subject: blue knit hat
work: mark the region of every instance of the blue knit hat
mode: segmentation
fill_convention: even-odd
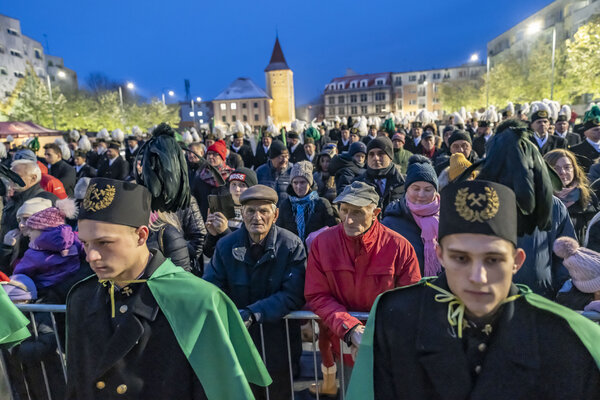
[[[433,185],[437,192],[438,188],[438,179],[431,161],[427,157],[419,155],[414,155],[409,158],[405,182],[405,190],[407,190],[412,183],[420,181],[427,182]]]
[[[363,142],[359,141],[358,141],[351,144],[348,151],[350,156],[353,156],[358,153],[362,153],[367,154],[367,147]]]

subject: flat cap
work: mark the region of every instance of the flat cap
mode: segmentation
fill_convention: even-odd
[[[379,197],[374,187],[366,183],[355,181],[351,185],[347,185],[344,189],[341,194],[336,197],[333,202],[334,204],[343,203],[347,203],[359,207],[364,207],[373,204],[377,205],[379,201]]]
[[[264,185],[259,184],[250,187],[246,190],[240,195],[240,203],[243,205],[251,201],[256,201],[254,200],[262,201],[266,201],[277,205],[278,199],[278,195],[276,191],[269,187]]]

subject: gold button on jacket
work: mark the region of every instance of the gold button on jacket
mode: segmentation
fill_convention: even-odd
[[[125,394],[127,391],[127,386],[124,384],[122,384],[118,386],[116,390],[118,394]]]
[[[96,384],[96,388],[101,390],[105,388],[105,382],[101,381],[98,381]]]

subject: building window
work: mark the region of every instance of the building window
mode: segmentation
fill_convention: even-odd
[[[19,58],[22,58],[22,54],[19,51],[12,49],[11,48],[10,53],[11,55]]]
[[[338,83],[337,88],[338,90],[343,89],[344,89],[344,84],[342,83]]]
[[[376,81],[376,85],[379,86],[385,85],[384,84],[385,80],[383,79],[377,79]]]
[[[443,79],[450,79],[450,74],[451,73],[447,72],[443,75]]]
[[[410,75],[409,77],[409,81],[412,82],[416,81],[417,80],[417,76],[415,75]]]
[[[397,103],[397,108],[398,110],[402,110],[403,107],[402,100],[399,100]]]
[[[381,113],[385,111],[385,105],[379,104],[381,105],[376,105],[375,108],[375,113]]]
[[[418,96],[425,96],[427,95],[426,88],[427,87],[420,87],[418,90]]]
[[[194,112],[192,111],[190,111],[189,114],[190,117],[194,117]]]
[[[201,119],[200,118],[199,123],[204,123],[204,121],[205,120]]]
[[[362,80],[360,83],[360,87],[362,88],[366,88],[367,86],[367,80]]]
[[[345,112],[345,111],[344,107],[339,107],[338,109],[338,113],[340,114],[344,114]]]
[[[386,97],[386,93],[384,92],[376,92],[375,95],[375,100],[378,101],[385,101]]]
[[[357,101],[357,95],[350,95],[350,102],[352,103],[356,103]]]
[[[399,86],[402,85],[402,80],[401,76],[397,76],[395,79],[394,84]]]
[[[433,73],[432,78],[434,80],[439,80],[441,78],[441,74],[439,73]]]
[[[232,115],[232,122],[236,122],[237,118],[235,115]]]
[[[419,78],[419,81],[425,81],[426,79],[426,74],[421,74]]]
[[[254,121],[259,121],[259,114],[254,114]]]
[[[435,97],[437,98],[433,98],[433,103],[436,104],[440,103],[440,102],[439,98]]]
[[[197,114],[197,116],[203,116],[203,112],[202,111],[198,111]]]
[[[25,75],[21,72],[14,72],[14,76],[18,78],[23,78]]]
[[[357,106],[352,106],[351,109],[351,114],[355,114],[354,115],[358,113],[357,110]]]
[[[353,81],[350,86],[353,90],[354,89],[358,86],[357,85],[355,81]]]
[[[222,122],[226,122],[226,116],[222,116]]]
[[[368,98],[367,94],[361,94],[360,97],[360,101],[362,102],[366,102]]]
[[[242,117],[244,122],[248,122],[246,121],[248,120],[247,115],[243,115]]]
[[[433,92],[436,93],[438,92],[438,85],[435,85],[434,83],[433,88]]]
[[[328,104],[331,104],[329,105],[335,104],[335,98],[334,96],[330,96],[329,98],[328,96]]]
[[[403,96],[403,92],[402,88],[398,88],[396,91],[396,93],[397,97],[401,97]]]
[[[419,105],[419,108],[423,109],[426,108],[426,104],[423,103]]]
[[[344,104],[345,100],[344,96],[339,96],[338,99],[338,104]]]
[[[335,115],[335,108],[331,107],[333,108],[328,109],[328,114],[331,116]]]
[[[18,30],[17,32],[16,30],[11,28],[7,28],[7,31],[9,35],[15,36],[19,36]]]
[[[226,109],[226,105],[225,103],[221,103],[220,105],[220,109],[223,111],[227,110]]]
[[[416,105],[417,101],[415,99],[411,99],[410,101],[409,99],[409,105]]]
[[[53,62],[49,60],[47,65],[50,67],[53,67],[54,65],[54,63]]]
[[[242,103],[242,109],[246,109],[247,107],[247,103]]]
[[[367,114],[368,112],[368,106],[361,106],[361,113],[363,114]]]
[[[34,54],[36,59],[42,59],[42,54],[41,50],[36,48],[35,50],[34,48]]]
[[[230,106],[231,110],[236,110],[237,108],[237,104],[235,103],[231,103]]]
[[[0,54],[4,54],[5,52],[5,50],[3,46],[0,46]]]
[[[253,108],[258,108],[258,102],[254,102],[253,104]]]
[[[466,71],[462,70],[460,71],[459,72],[459,77],[461,78],[466,77],[467,73],[466,75]]]
[[[5,67],[0,67],[0,75],[8,75],[7,70]]]

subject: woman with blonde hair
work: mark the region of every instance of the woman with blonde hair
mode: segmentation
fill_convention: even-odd
[[[580,242],[582,245],[584,240],[588,223],[600,209],[597,198],[593,191],[591,190],[586,176],[573,153],[564,149],[556,149],[547,153],[544,158],[552,168],[556,171],[562,182],[563,189],[555,194],[566,206],[573,224],[575,231]]]

